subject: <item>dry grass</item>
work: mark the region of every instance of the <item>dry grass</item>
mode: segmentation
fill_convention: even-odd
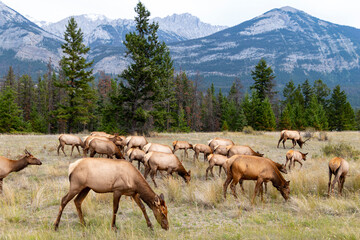
[[[43,166],[30,166],[22,171],[10,174],[4,181],[4,192],[0,197],[0,239],[113,239],[117,238],[134,239],[296,239],[360,239],[360,233],[360,162],[357,155],[347,159],[350,164],[350,173],[345,183],[344,196],[326,198],[328,175],[327,164],[331,157],[325,156],[321,149],[328,144],[336,145],[341,143],[351,146],[354,151],[359,151],[360,134],[356,132],[347,132],[337,133],[327,132],[328,141],[310,140],[304,148],[303,152],[309,152],[309,156],[302,169],[298,166],[284,178],[291,181],[291,201],[285,202],[277,190],[270,185],[263,204],[258,197],[254,206],[250,202],[254,188],[254,183],[250,181],[244,183],[245,195],[239,194],[239,199],[235,199],[228,193],[227,200],[222,197],[222,186],[225,179],[225,173],[218,177],[218,167],[214,169],[215,177],[205,181],[205,171],[208,165],[200,155],[200,161],[193,163],[191,150],[188,159],[184,159],[185,168],[192,170],[192,180],[187,186],[180,177],[166,178],[157,177],[158,188],[154,190],[165,195],[169,213],[170,230],[164,232],[156,222],[151,210],[147,208],[149,216],[155,227],[154,231],[149,230],[139,208],[128,198],[121,199],[117,221],[119,228],[118,232],[110,231],[112,205],[112,194],[90,193],[84,202],[83,207],[87,227],[81,226],[73,203],[68,204],[64,212],[58,232],[53,231],[53,222],[57,214],[60,200],[67,192],[69,185],[67,177],[68,164],[78,159],[78,152],[74,152],[74,157],[57,156],[56,151],[58,142],[56,135],[26,135],[18,136],[0,135],[0,155],[16,159],[22,154],[25,147],[43,162]],[[186,140],[192,143],[204,143],[213,137],[220,136],[232,139],[237,144],[248,145],[275,161],[285,163],[285,153],[290,149],[276,148],[279,132],[258,134],[255,132],[250,134],[226,132],[221,133],[157,134],[148,141],[172,145],[173,140]],[[183,159],[183,153],[179,151],[177,155]],[[65,152],[70,153],[70,147],[66,147]],[[292,142],[288,141],[286,145],[290,147]],[[148,177],[149,183],[153,188],[153,184]]]

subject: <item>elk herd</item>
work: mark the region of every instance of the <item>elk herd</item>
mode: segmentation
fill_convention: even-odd
[[[57,150],[58,156],[61,151],[66,156],[64,149],[65,145],[71,145],[71,157],[75,146],[82,157],[69,165],[68,176],[70,187],[68,193],[62,198],[58,215],[54,224],[55,231],[58,228],[62,213],[68,202],[75,198],[74,201],[81,224],[85,225],[81,205],[90,190],[100,193],[113,193],[113,211],[111,227],[116,230],[116,216],[119,205],[119,201],[122,195],[130,196],[140,208],[146,220],[148,227],[152,228],[152,224],[149,219],[143,202],[152,210],[155,218],[163,229],[170,229],[167,217],[167,208],[163,194],[157,195],[152,189],[146,179],[149,175],[155,187],[157,187],[155,177],[159,171],[162,177],[165,171],[169,177],[175,173],[181,177],[187,185],[191,180],[191,170],[185,169],[182,160],[174,153],[179,150],[183,150],[185,159],[188,159],[188,150],[194,150],[193,161],[199,161],[199,155],[203,154],[204,161],[208,162],[204,179],[208,180],[208,171],[214,177],[213,170],[214,166],[219,166],[219,177],[223,168],[226,175],[226,179],[223,185],[223,194],[226,199],[227,189],[229,185],[232,194],[237,198],[236,189],[238,182],[244,194],[243,181],[248,180],[255,181],[255,188],[252,200],[253,204],[258,193],[263,201],[263,192],[267,190],[266,182],[270,182],[278,190],[286,201],[290,196],[290,181],[286,181],[282,173],[286,174],[288,161],[288,171],[295,167],[297,161],[302,166],[308,154],[292,149],[285,154],[285,164],[275,162],[248,146],[236,145],[232,140],[216,137],[205,144],[201,143],[192,144],[186,141],[174,141],[171,147],[165,144],[149,143],[144,136],[130,136],[126,137],[116,134],[112,135],[104,132],[93,132],[83,139],[71,134],[61,134],[58,139],[59,143]],[[19,171],[30,165],[42,165],[41,161],[33,156],[29,151],[25,150],[25,155],[18,160],[13,160],[0,156],[0,194],[2,190],[3,180],[9,173]],[[338,183],[339,192],[341,196],[346,176],[349,170],[349,164],[343,158],[335,157],[329,163],[329,172],[328,193],[329,197],[334,191],[334,185]],[[277,148],[282,140],[284,149],[286,140],[291,140],[294,148],[297,143],[301,149],[307,140],[303,140],[299,131],[282,130]],[[108,158],[93,158],[97,154]],[[137,168],[132,164],[134,160],[138,162]],[[139,172],[143,164],[144,173]],[[331,183],[333,173],[335,177]],[[83,148],[81,153],[79,147]]]

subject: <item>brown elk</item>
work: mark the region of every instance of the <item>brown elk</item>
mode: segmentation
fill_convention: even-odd
[[[124,159],[124,157],[121,152],[119,148],[111,141],[94,138],[95,139],[90,140],[89,145],[90,157],[93,157],[96,153],[101,154],[106,154],[108,158],[112,158],[114,155],[119,159]]]
[[[88,136],[84,138],[84,146],[83,153],[84,157],[86,157],[89,150],[89,143],[94,139],[100,139],[106,141],[112,141],[121,151],[123,148],[123,136],[113,135],[110,137],[100,136],[96,136],[97,135],[93,136]]]
[[[154,143],[150,143],[146,144],[143,148],[144,152],[146,153],[155,151],[156,152],[172,153],[172,150],[170,146],[162,144]]]
[[[139,171],[130,163],[124,160],[103,159],[99,158],[83,158],[69,165],[69,175],[70,187],[69,191],[62,199],[58,215],[54,225],[56,231],[58,228],[62,213],[66,205],[70,201],[76,196],[74,201],[81,224],[85,226],[85,223],[81,207],[83,201],[91,189],[98,193],[106,193],[113,192],[113,211],[111,227],[116,230],[116,216],[119,205],[119,201],[122,195],[131,196],[142,211],[147,223],[148,227],[152,228],[152,224],[146,212],[146,209],[142,201],[146,203],[153,212],[156,219],[163,229],[168,230],[169,226],[167,218],[167,207],[165,203],[163,194],[157,195],[151,188]]]
[[[339,157],[335,157],[329,161],[329,173],[328,192],[328,196],[330,196],[330,189],[332,194],[334,193],[334,188],[336,183],[338,183],[338,189],[340,196],[342,196],[342,192],[346,176],[349,170],[349,166],[348,162],[344,159]],[[335,177],[332,183],[331,182],[331,178],[334,173]]]
[[[301,135],[299,131],[287,130],[282,130],[280,138],[278,142],[277,148],[279,148],[279,145],[281,141],[282,141],[284,149],[285,149],[285,144],[286,140],[291,139],[293,144],[292,148],[294,148],[296,145],[297,142],[300,148],[305,144],[305,142],[309,140],[311,138],[309,138],[304,141],[302,139]]]
[[[157,185],[154,177],[158,170],[163,170],[167,171],[168,175],[172,175],[174,171],[178,173],[177,174],[183,178],[186,183],[189,183],[191,179],[191,169],[187,172],[180,161],[176,155],[167,153],[155,152],[152,152],[145,154],[144,158],[145,172],[144,176],[146,180],[148,174],[150,173],[151,178],[154,183],[155,187],[157,187]]]
[[[228,152],[227,155],[229,157],[230,157],[234,155],[249,155],[254,156],[263,157],[264,154],[258,153],[260,152],[255,152],[251,147],[247,146],[233,145],[231,145],[227,147]]]
[[[228,185],[231,183],[231,189],[233,194],[237,199],[237,195],[235,189],[236,184],[241,180],[256,180],[256,184],[254,194],[252,199],[252,203],[254,203],[257,194],[260,189],[261,199],[263,201],[262,187],[262,183],[265,182],[271,181],[273,185],[281,194],[285,200],[288,200],[290,192],[289,183],[291,182],[285,180],[276,166],[271,162],[264,158],[255,156],[241,155],[236,158],[230,166],[227,174],[227,178],[224,184],[223,192],[224,194],[224,198],[226,198],[226,193]]]
[[[184,150],[184,155],[187,159],[188,156],[188,154],[187,150],[189,149],[193,149],[193,145],[189,143],[186,141],[173,141],[173,152],[174,154],[177,150],[182,149]]]
[[[138,148],[143,149],[143,148],[148,142],[144,136],[128,136],[125,140],[125,141],[127,148],[125,151],[127,152],[128,149],[133,148]]]
[[[64,146],[67,145],[71,145],[72,147],[70,156],[72,156],[73,151],[74,147],[76,147],[80,155],[79,145],[80,146],[83,148],[84,148],[84,143],[81,139],[80,137],[70,134],[62,134],[58,137],[59,143],[59,145],[57,149],[57,153],[59,156],[59,153],[60,147],[66,157],[66,154],[64,150]]]
[[[307,158],[308,153],[303,153],[299,151],[293,150],[289,150],[286,154],[286,158],[285,169],[288,162],[289,161],[290,161],[289,168],[289,170],[291,170],[291,166],[292,164],[294,168],[295,166],[295,162],[297,162],[301,165],[300,169],[301,168],[303,164],[301,163],[301,159],[302,160],[306,161],[306,156]]]
[[[223,138],[216,137],[208,141],[208,145],[214,150],[214,148],[218,145],[226,146],[230,145],[234,145],[234,142],[232,140]]]
[[[3,180],[6,176],[12,172],[17,172],[25,168],[29,165],[41,165],[42,163],[39,159],[35,158],[32,154],[25,149],[25,155],[23,156],[18,160],[12,160],[2,156],[0,156],[0,193],[2,193],[2,190]]]
[[[199,154],[202,153],[204,154],[204,161],[207,160],[208,155],[212,153],[212,148],[211,150],[210,146],[203,144],[194,144],[193,147],[194,152],[194,156],[193,157],[195,162],[195,159],[199,160]]]
[[[109,134],[105,132],[99,131],[94,131],[93,133],[92,131],[90,135],[93,136],[99,136],[106,137],[110,138],[114,136],[114,135]]]
[[[206,170],[206,181],[208,178],[208,171],[210,171],[212,175],[213,178],[214,176],[213,171],[213,167],[215,166],[219,166],[219,177],[221,173],[221,169],[224,168],[224,169],[226,173],[226,169],[223,167],[224,165],[228,159],[226,156],[218,154],[211,154],[207,156],[207,158],[209,162],[209,166]]]
[[[145,153],[143,150],[136,148],[130,148],[127,152],[128,158],[129,156],[129,161],[132,162],[134,160],[138,161],[138,168],[140,171],[140,163],[143,163],[144,165],[144,160],[143,160]]]
[[[213,153],[216,154],[220,154],[226,156],[227,156],[228,151],[227,147],[232,145],[218,145],[214,147]]]

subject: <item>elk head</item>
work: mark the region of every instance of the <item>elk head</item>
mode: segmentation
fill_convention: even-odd
[[[42,162],[38,159],[33,156],[29,151],[25,149],[25,155],[26,161],[27,161],[29,165],[42,165]]]
[[[278,189],[286,201],[289,199],[290,191],[289,185],[290,181],[285,181],[285,182],[283,186],[279,186]]]
[[[160,196],[156,195],[155,195],[153,211],[154,215],[156,219],[163,229],[167,230],[169,229],[169,225],[167,217],[167,213],[168,213],[166,204],[165,203],[164,196],[161,192]]]
[[[306,157],[308,154],[309,153],[304,153],[300,152],[302,156],[302,158],[305,162],[306,161]]]

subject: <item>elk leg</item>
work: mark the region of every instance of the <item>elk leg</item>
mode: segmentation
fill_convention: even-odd
[[[265,195],[267,192],[267,182],[264,182],[265,191]]]
[[[292,148],[293,150],[296,145],[296,142],[293,138],[292,140],[292,144],[293,144]]]
[[[72,145],[71,151],[71,155],[69,156],[72,156],[73,150],[75,146],[76,145]]]
[[[61,203],[59,210],[59,212],[56,220],[54,224],[55,231],[56,229],[57,231],[62,214],[63,211],[68,202],[72,200],[78,193],[78,191],[71,191],[71,190],[62,198]]]
[[[301,165],[300,170],[302,168],[303,164],[302,165],[301,161],[297,160],[294,161],[294,167],[295,165],[295,161],[296,161]]]
[[[328,190],[328,198],[330,195],[331,181],[332,177],[332,173],[330,167],[329,170],[329,175]]]
[[[208,171],[210,170],[211,166],[210,164],[209,166],[206,170],[206,180],[208,180]]]
[[[231,191],[235,198],[238,198],[236,192],[236,186],[240,179],[241,179],[241,175],[237,176],[233,176],[233,180],[230,186]]]
[[[219,178],[221,176],[221,172],[222,166],[220,164],[219,169]]]
[[[144,177],[146,179],[151,170],[152,169],[148,166],[145,166]]]
[[[64,150],[64,144],[60,144],[58,148],[58,152],[59,152],[59,148],[61,148],[65,156],[67,156]],[[59,154],[58,153],[58,155],[59,155]]]
[[[227,177],[223,185],[223,192],[225,200],[226,198],[226,194],[228,186],[230,183],[232,179],[232,176],[229,174],[227,174]]]
[[[185,148],[184,153],[185,158],[188,158],[188,155],[187,148]]]
[[[96,151],[92,150],[91,149],[90,156],[90,157],[94,157],[94,156],[96,153]]]
[[[285,137],[282,142],[283,144],[284,150],[285,148],[285,143],[287,139]]]
[[[345,178],[347,177],[344,176],[340,177],[341,188],[340,186],[339,190],[340,194],[342,197],[342,192],[345,180]]]
[[[83,201],[87,195],[90,190],[90,188],[86,187],[88,188],[83,189],[76,197],[74,200],[75,205],[77,210],[80,221],[80,223],[84,226],[86,225],[84,219],[81,207],[81,205]]]
[[[144,205],[140,199],[139,196],[139,194],[136,194],[132,196],[134,200],[140,208],[146,220],[147,224],[148,227],[152,229],[153,229],[153,226],[147,214],[146,209]]]
[[[115,230],[117,229],[116,222],[116,215],[119,207],[119,203],[121,196],[121,192],[117,191],[114,191],[113,198],[113,214],[111,227],[114,231]]]
[[[1,178],[0,181],[0,194],[2,194],[3,189],[2,185],[3,187],[3,178]]]
[[[331,188],[331,192],[334,193],[334,189],[335,185],[339,180],[339,174],[336,174],[336,175],[333,181],[332,180]]]
[[[252,204],[256,203],[255,202],[255,199],[258,192],[261,187],[263,180],[260,178],[258,178],[256,183],[255,188],[254,194],[252,200]]]
[[[140,161],[138,161],[138,170],[140,170]]]
[[[155,169],[155,172],[152,168],[150,174],[150,175],[153,182],[156,188],[157,188],[157,185],[155,181],[155,173],[157,172]]]
[[[279,146],[280,142],[284,139],[281,137],[278,142],[277,148],[279,148]]]
[[[286,161],[284,169],[285,168],[286,169],[287,164],[289,160],[287,156],[286,157]]]

